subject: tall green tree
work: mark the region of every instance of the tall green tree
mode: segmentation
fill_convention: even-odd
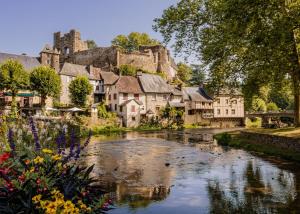
[[[87,101],[88,95],[90,95],[92,91],[93,87],[92,86],[89,82],[88,78],[84,76],[79,76],[72,80],[69,86],[70,97],[73,104],[83,107],[85,106]]]
[[[45,66],[41,66],[36,68],[30,73],[30,84],[32,91],[36,91],[40,94],[41,98],[41,104],[44,108],[47,97],[54,97],[58,96],[61,90],[61,81],[60,77],[56,72],[55,70],[49,67]]]
[[[152,38],[147,34],[145,33],[133,32],[128,35],[119,35],[114,38],[111,43],[114,45],[118,46],[128,52],[131,52],[139,49],[140,46],[144,46],[150,45],[148,46],[160,44],[160,42],[159,41]]]
[[[176,52],[185,51],[188,53],[196,53],[205,65],[209,67],[209,80],[214,83],[217,89],[224,85],[235,86],[241,85],[250,77],[256,76],[257,81],[256,85],[263,84],[267,82],[273,82],[276,78],[290,75],[292,80],[295,103],[295,125],[300,126],[300,65],[298,52],[300,31],[300,0],[254,0],[250,1],[232,0],[181,0],[177,5],[172,6],[165,10],[161,18],[155,20],[154,29],[162,33],[165,42],[170,42],[173,38],[175,41],[175,48]],[[258,90],[254,86],[251,90]]]
[[[191,66],[192,70],[192,74],[190,80],[188,81],[190,85],[194,85],[195,87],[195,85],[199,86],[199,85],[204,83],[205,81],[206,83],[206,76],[205,67],[203,65],[193,64]]]
[[[12,105],[11,103],[12,112],[13,116],[16,116],[17,110],[17,108],[16,97],[19,90],[24,90],[29,88],[29,75],[25,70],[22,64],[15,60],[9,60],[5,62],[0,66],[0,88],[1,90],[5,90],[11,93],[12,97]]]
[[[184,63],[181,62],[177,64],[178,69],[177,72],[177,77],[182,81],[185,83],[187,83],[190,79],[192,75],[192,68],[188,65]]]

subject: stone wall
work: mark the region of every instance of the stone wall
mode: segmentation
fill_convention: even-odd
[[[118,52],[116,48],[114,47],[99,47],[91,49],[74,53],[67,61],[71,63],[82,65],[92,65],[96,67],[102,68],[104,70],[110,70],[114,67],[118,67]]]
[[[245,138],[250,140],[250,142],[254,142],[256,144],[261,144],[268,145],[271,147],[276,147],[285,150],[291,150],[296,152],[300,152],[300,139],[289,137],[279,136],[271,135],[267,134],[255,133],[244,131],[242,131],[241,134]]]
[[[157,61],[155,64],[154,54],[153,56],[152,52],[145,53],[141,53],[137,52],[129,53],[120,52],[119,55],[119,65],[127,65],[125,64],[131,65],[140,69],[141,69],[152,72],[156,72],[158,67]]]

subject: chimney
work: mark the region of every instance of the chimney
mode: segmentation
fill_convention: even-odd
[[[140,71],[138,71],[136,75],[138,77],[142,76],[143,73]]]

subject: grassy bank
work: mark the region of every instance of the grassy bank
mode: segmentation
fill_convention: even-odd
[[[143,126],[135,128],[116,127],[114,126],[98,126],[93,128],[92,127],[92,131],[93,135],[103,135],[107,134],[118,133],[134,131],[159,131],[163,129],[160,127],[153,127]]]
[[[284,159],[289,160],[300,162],[300,153],[290,150],[283,150],[283,149],[268,145],[251,141],[251,139],[243,137],[240,133],[241,132],[232,132],[230,133],[226,133],[216,134],[214,137],[218,142],[221,145],[237,148],[264,154],[267,155],[276,156]]]

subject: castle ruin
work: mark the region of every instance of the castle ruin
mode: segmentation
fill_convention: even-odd
[[[139,69],[155,73],[161,72],[165,73],[166,77],[170,80],[175,77],[177,68],[173,58],[170,56],[170,52],[163,45],[147,46],[141,46],[138,51],[128,53],[116,46],[104,47],[98,47],[89,49],[87,42],[82,40],[80,32],[73,30],[63,35],[59,32],[54,33],[54,43],[52,48],[48,45],[40,52],[40,60],[56,69],[65,62],[81,65],[92,65],[103,70],[116,72],[121,65],[131,65]]]

